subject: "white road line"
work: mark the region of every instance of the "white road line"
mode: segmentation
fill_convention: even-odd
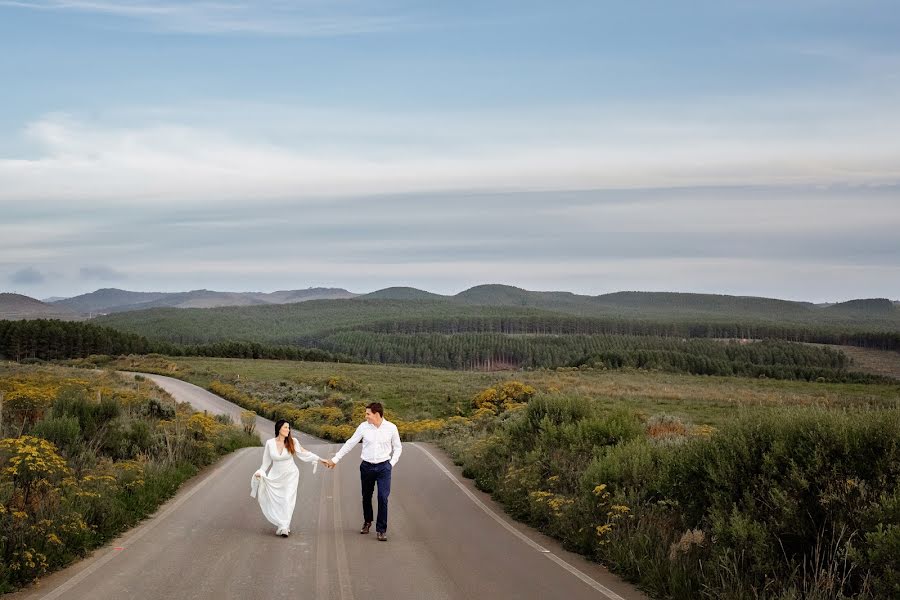
[[[228,459],[193,488],[175,501],[159,514],[153,517],[145,524],[121,540],[116,546],[127,548],[131,547],[148,532],[155,527],[211,481],[215,480],[217,475],[228,467],[243,453],[237,452]],[[58,598],[117,556],[121,555],[124,551],[118,550],[114,547],[92,564],[52,591],[41,597],[44,600],[52,600]]]
[[[333,487],[333,512],[335,545],[336,559],[341,600],[354,600],[352,585],[350,580],[346,549],[344,541],[344,525],[342,521],[341,504],[341,494],[340,477],[332,475]]]
[[[320,487],[320,496],[316,543],[317,548],[316,565],[316,575],[315,579],[316,587],[316,596],[317,600],[329,600],[329,581],[327,576],[329,564],[327,559],[328,551],[328,536],[326,535],[327,529],[325,528],[327,505],[326,501],[327,493],[326,485],[324,481]]]
[[[530,546],[611,600],[625,600],[624,598],[595,580],[549,550],[543,547],[521,532],[513,527],[486,505],[469,490],[441,463],[426,449],[414,443],[406,444],[417,448],[430,458],[433,463],[483,511],[511,533]]]

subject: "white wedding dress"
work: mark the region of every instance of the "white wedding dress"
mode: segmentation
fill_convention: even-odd
[[[262,465],[251,478],[251,496],[256,496],[265,518],[277,527],[276,534],[285,535],[290,532],[290,525],[296,502],[299,478],[299,471],[286,447],[279,455],[274,438],[267,441],[264,447]],[[303,462],[312,463],[314,473],[321,457],[307,450],[300,451],[301,446],[295,437],[293,446],[299,450],[294,455]]]

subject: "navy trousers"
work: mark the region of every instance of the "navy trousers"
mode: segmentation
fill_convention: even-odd
[[[373,522],[373,510],[372,499],[374,490],[377,482],[378,496],[378,509],[376,527],[376,532],[384,533],[387,531],[388,499],[390,492],[392,466],[389,461],[375,464],[362,461],[360,468],[364,522]]]

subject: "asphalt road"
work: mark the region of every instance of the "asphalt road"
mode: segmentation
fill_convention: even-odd
[[[249,492],[249,479],[261,462],[261,448],[244,449],[227,457],[185,485],[154,516],[84,560],[50,576],[9,598],[20,599],[241,599],[296,598],[321,600],[526,599],[566,599],[635,600],[647,597],[596,564],[563,550],[555,541],[507,518],[501,507],[472,485],[440,450],[425,443],[405,443],[401,460],[393,471],[387,543],[358,533],[362,520],[359,481],[359,448],[347,455],[333,471],[321,467],[315,475],[308,464],[300,463],[299,492],[289,538],[277,537]],[[147,375],[180,401],[189,401],[195,409],[230,413],[238,423],[240,408],[196,386],[171,378]],[[340,446],[301,434],[301,443],[321,456],[330,457]],[[256,426],[263,440],[273,436],[274,423],[260,418]]]

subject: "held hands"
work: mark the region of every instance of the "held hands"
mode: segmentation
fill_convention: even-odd
[[[321,459],[321,463],[325,465],[327,468],[331,469],[335,468],[336,464],[332,460],[328,459]]]

